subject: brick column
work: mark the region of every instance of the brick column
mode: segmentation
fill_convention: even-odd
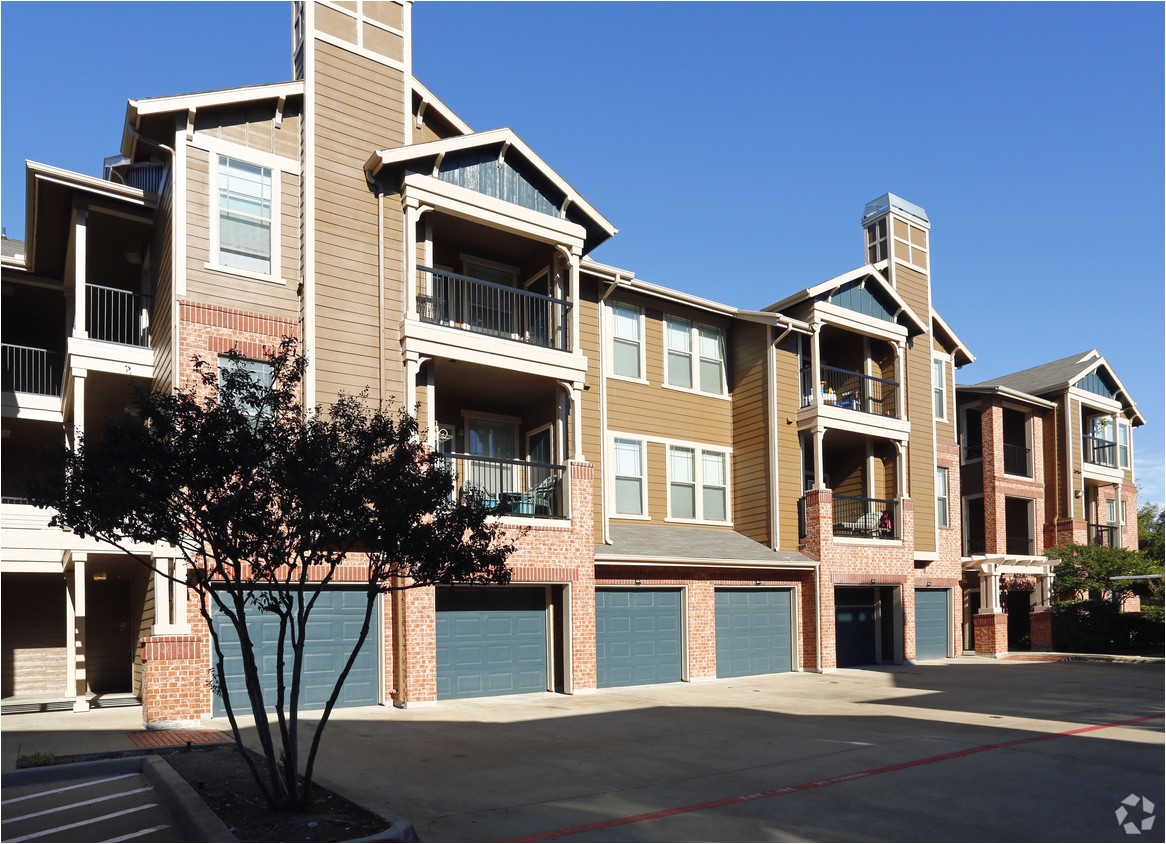
[[[153,636],[140,639],[142,665],[142,718],[147,730],[199,728],[204,708],[208,678],[208,667],[204,658],[200,638],[194,634]]]
[[[1030,613],[1030,638],[1032,651],[1054,651],[1052,624],[1052,613],[1046,610],[1040,610]]]
[[[806,535],[802,541],[800,550],[809,557],[821,562],[824,550],[833,542],[833,515],[832,490],[807,490],[805,494],[805,521]],[[819,594],[818,617],[815,621],[820,639],[821,669],[825,674],[837,670],[834,589],[832,573],[827,565],[819,569],[817,587]]]
[[[977,613],[973,618],[975,645],[975,651],[977,655],[991,656],[996,658],[1008,654],[1007,629],[1007,616],[1003,613],[992,614],[986,613]]]

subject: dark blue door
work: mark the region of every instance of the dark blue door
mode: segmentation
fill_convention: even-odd
[[[716,635],[716,661],[718,677],[732,677],[792,671],[792,610],[791,589],[718,589],[715,593]]]
[[[949,651],[949,592],[945,589],[916,589],[915,598],[916,660],[947,658]]]
[[[300,710],[322,709],[331,693],[338,674],[355,646],[362,623],[367,598],[362,590],[329,589],[322,592],[309,617],[304,655]],[[337,703],[338,707],[373,705],[379,703],[377,647],[379,628],[375,609],[369,634],[343,687]],[[261,613],[255,606],[247,606],[248,629],[259,665],[265,702],[273,710],[276,695],[278,620],[270,613]],[[224,654],[224,667],[235,713],[248,712],[249,708],[237,633],[226,617],[216,613],[213,617],[220,632]],[[215,695],[213,711],[215,716],[225,715],[221,698]],[[292,655],[288,644],[285,659],[289,692]]]
[[[437,697],[443,699],[548,691],[546,593],[544,588],[437,587],[436,598]]]
[[[681,589],[596,589],[597,682],[599,687],[627,686],[681,681],[682,677]]]
[[[874,588],[848,587],[836,587],[835,593],[836,635],[836,659],[838,668],[876,664],[876,596]]]

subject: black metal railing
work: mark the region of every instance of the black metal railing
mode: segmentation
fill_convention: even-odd
[[[815,390],[813,370],[808,368],[802,371],[802,407],[813,405],[816,396],[821,403],[886,417],[898,417],[898,383],[852,371],[824,365],[820,367],[820,377]]]
[[[1020,537],[1006,536],[1005,541],[1006,553],[1010,554],[1027,555],[1032,555],[1033,552],[1034,540],[1026,537]]]
[[[1005,443],[1003,446],[1004,468],[1006,474],[1027,477],[1032,477],[1031,454],[1029,448]]]
[[[1116,442],[1088,435],[1084,435],[1083,440],[1083,460],[1088,463],[1116,469]]]
[[[898,512],[898,501],[891,499],[880,499],[833,495],[833,531],[835,537],[856,537],[880,539],[900,539]]]
[[[969,443],[964,446],[964,457],[965,461],[969,461],[982,459],[983,455],[983,448],[981,442],[977,442],[973,443]]]
[[[149,345],[147,314],[150,300],[148,295],[134,293],[130,291],[93,284],[87,284],[86,330],[90,338],[119,344],[145,347]]]
[[[986,553],[986,538],[984,534],[975,534],[969,533],[965,540],[965,556],[981,555]]]
[[[2,390],[50,396],[60,396],[64,361],[64,353],[36,348],[3,343],[2,352],[3,357]]]
[[[1119,547],[1118,536],[1118,526],[1114,525],[1088,524],[1088,528],[1089,544],[1102,547],[1115,548]]]
[[[806,504],[805,496],[799,498],[797,510],[798,522],[799,539],[804,539],[807,535]]]
[[[566,466],[454,453],[443,455],[454,474],[456,491],[460,498],[472,492],[480,496],[488,507],[497,510],[497,514],[541,518],[565,518],[567,512],[563,479]]]
[[[460,327],[479,334],[500,337],[550,349],[569,350],[568,319],[571,305],[569,301],[419,265],[416,290],[418,315],[421,321],[433,324]]]

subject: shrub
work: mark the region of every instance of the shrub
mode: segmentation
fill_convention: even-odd
[[[1164,640],[1163,614],[1161,606],[1150,606],[1139,612],[1122,613],[1111,601],[1094,600],[1059,601],[1051,606],[1054,644],[1056,650],[1079,653],[1131,653],[1162,649]]]
[[[34,753],[22,755],[16,759],[15,766],[18,769],[22,769],[42,767],[55,765],[61,762],[52,753],[46,752],[34,752]]]

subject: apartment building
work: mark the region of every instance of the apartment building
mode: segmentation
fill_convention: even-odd
[[[965,646],[981,653],[1003,653],[1028,638],[1035,649],[1052,647],[1050,618],[1045,614],[1052,596],[1053,568],[1043,550],[1067,542],[1137,550],[1137,488],[1133,465],[1133,429],[1145,422],[1133,399],[1104,357],[1095,349],[984,382],[957,388],[963,507],[966,613],[975,616],[975,628],[965,625]]]
[[[116,550],[46,526],[50,515],[27,505],[19,457],[131,411],[133,385],[170,390],[190,382],[192,356],[212,361],[236,347],[261,370],[264,350],[295,336],[311,360],[304,398],[309,406],[368,388],[370,400],[416,405],[425,439],[455,466],[458,487],[482,490],[508,528],[523,531],[506,587],[446,586],[385,595],[375,631],[349,678],[341,705],[412,704],[492,694],[589,692],[606,687],[901,662],[957,655],[963,649],[972,589],[960,486],[970,482],[958,429],[972,393],[956,393],[955,372],[974,357],[931,305],[930,219],[924,209],[889,193],[863,208],[851,269],[755,311],[702,299],[591,257],[617,228],[511,130],[474,131],[412,75],[408,2],[293,3],[292,82],[129,101],[121,145],[100,179],[29,163],[26,241],[4,245],[3,695],[65,697],[83,711],[96,694],[140,697],[148,726],[188,724],[221,711],[206,682],[213,655],[191,595]],[[336,664],[351,649],[343,634],[354,594],[338,582],[316,616],[337,632],[309,645],[319,663]],[[182,581],[184,563],[170,547],[135,548]],[[1075,407],[1114,407],[1074,386]]]

